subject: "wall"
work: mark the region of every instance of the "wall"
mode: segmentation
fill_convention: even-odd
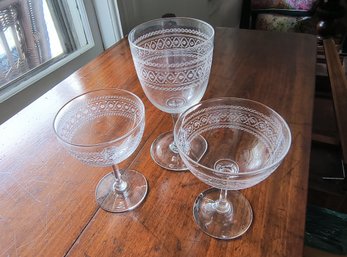
[[[135,26],[145,21],[161,17],[164,13],[174,13],[178,16],[181,16],[197,18],[205,21],[209,23],[214,27],[218,26],[239,27],[242,0],[117,0],[122,24],[123,32],[125,35]]]

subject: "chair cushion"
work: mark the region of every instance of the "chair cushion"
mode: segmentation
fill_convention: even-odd
[[[305,31],[308,26],[306,25],[309,23],[310,19],[309,17],[297,17],[287,16],[276,14],[258,14],[255,26],[256,29],[273,31],[288,32],[300,32],[311,33],[311,31]]]
[[[307,11],[311,9],[313,5],[317,0],[252,0],[252,9],[278,9],[303,10]]]

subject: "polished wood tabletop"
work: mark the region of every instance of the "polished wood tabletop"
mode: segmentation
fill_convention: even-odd
[[[19,113],[0,126],[0,256],[31,256],[35,257],[76,256],[92,257],[103,256],[257,256],[302,256],[305,223],[314,89],[316,39],[311,35],[254,31],[229,28],[216,28],[214,55],[210,80],[204,99],[221,96],[242,97],[262,102],[277,111],[288,123],[292,133],[292,144],[289,153],[279,168],[266,180],[251,188],[242,191],[250,202],[254,212],[254,220],[249,230],[242,236],[233,240],[220,240],[214,239],[202,232],[194,222],[192,209],[195,198],[208,187],[189,172],[174,172],[162,169],[151,160],[149,149],[154,139],[161,133],[172,129],[171,117],[153,106],[145,96],[136,75],[127,40],[124,39],[70,76]],[[130,168],[140,171],[148,179],[149,191],[144,203],[132,211],[118,214],[105,212],[96,205],[94,190],[99,180],[109,172],[108,168],[90,167],[71,157],[55,138],[52,125],[54,117],[60,107],[71,98],[89,90],[112,87],[121,88],[133,92],[143,100],[146,110],[146,126],[143,138],[135,153],[119,166],[124,169]]]

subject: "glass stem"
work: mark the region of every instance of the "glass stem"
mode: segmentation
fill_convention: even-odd
[[[175,126],[176,122],[177,121],[179,117],[179,113],[172,113],[171,115],[173,124],[173,128]]]
[[[221,188],[219,198],[216,202],[216,208],[217,212],[222,213],[232,212],[233,208],[232,209],[232,205],[227,199],[227,195],[228,191]]]
[[[174,129],[177,120],[179,116],[179,114],[177,113],[172,113],[171,115],[173,123],[173,127]],[[177,147],[174,141],[169,145],[170,150],[175,153],[176,153],[177,155],[178,151]]]
[[[113,166],[112,164],[113,173],[115,177],[115,181],[113,185],[113,190],[117,192],[124,192],[127,187],[127,183],[123,180],[122,180],[120,172],[118,165],[114,164]]]

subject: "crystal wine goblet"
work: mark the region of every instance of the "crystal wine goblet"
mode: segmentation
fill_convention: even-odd
[[[288,125],[282,117],[270,108],[258,102],[238,98],[226,97],[206,100],[190,108],[180,115],[174,130],[176,144],[183,161],[191,172],[200,180],[212,187],[199,195],[194,203],[193,212],[195,221],[204,232],[213,237],[221,239],[230,239],[235,238],[245,233],[250,226],[253,218],[253,213],[250,203],[238,190],[251,187],[265,179],[279,166],[289,150],[291,142],[291,135]],[[204,137],[208,143],[208,150],[201,158],[197,158],[191,145],[193,139],[200,136]]]
[[[118,168],[118,164],[129,157],[137,148],[141,140],[144,131],[145,123],[145,109],[141,99],[132,93],[124,90],[116,89],[103,89],[88,92],[74,98],[65,104],[58,112],[54,120],[54,130],[58,139],[70,154],[82,162],[88,165],[103,167],[112,166],[112,172],[103,177],[97,186],[95,193],[97,202],[102,209],[111,212],[122,212],[134,209],[144,200],[147,192],[147,181],[142,174],[134,170],[129,170],[123,171]]]
[[[142,87],[146,95],[152,104],[164,112],[172,114],[173,124],[177,119],[178,115],[189,107],[199,102],[203,96],[207,87],[211,68],[214,43],[214,29],[208,24],[200,20],[189,18],[175,18],[164,18],[150,21],[142,24],[134,28],[129,34],[128,38],[133,59],[137,74]],[[178,171],[187,169],[179,155],[173,139],[173,132],[171,131],[159,136],[153,143],[151,147],[151,154],[152,158],[157,164],[166,169]],[[192,143],[192,147],[196,148],[195,154],[202,156],[207,148],[206,141],[202,138],[196,138]]]

